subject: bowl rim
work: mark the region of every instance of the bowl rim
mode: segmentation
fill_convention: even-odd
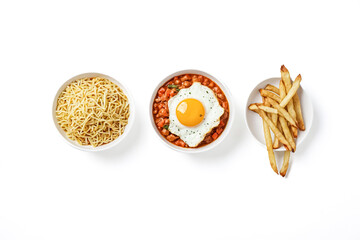
[[[134,123],[135,115],[135,107],[134,100],[131,93],[126,86],[112,77],[108,75],[96,72],[86,72],[88,73],[83,73],[72,77],[63,83],[58,89],[53,101],[52,108],[52,113],[53,121],[57,130],[63,138],[63,140],[76,149],[89,152],[93,152],[106,150],[111,148],[120,143],[129,133]],[[86,77],[101,77],[107,79],[121,88],[127,97],[129,102],[130,108],[130,115],[128,120],[128,124],[126,125],[123,133],[117,138],[111,142],[107,144],[95,147],[88,145],[84,146],[80,145],[75,141],[68,138],[65,132],[59,125],[57,122],[56,114],[57,100],[60,95],[69,84],[77,80]]]
[[[207,151],[219,145],[228,135],[233,124],[235,113],[235,109],[234,105],[233,98],[228,87],[223,83],[213,76],[203,71],[195,69],[186,69],[175,72],[171,74],[166,77],[156,85],[150,99],[149,110],[149,115],[151,124],[158,137],[160,138],[162,143],[174,150],[185,153],[198,153]],[[211,143],[199,148],[183,148],[175,145],[169,142],[161,135],[156,126],[153,117],[153,105],[156,94],[161,86],[166,82],[172,78],[176,76],[182,75],[183,74],[195,74],[202,75],[210,79],[216,83],[221,89],[224,93],[227,99],[229,106],[229,118],[226,126],[220,137]]]
[[[255,87],[251,90],[247,98],[246,104],[244,108],[244,115],[246,126],[249,132],[259,145],[260,145],[266,149],[266,145],[261,142],[255,135],[251,129],[248,120],[248,115],[251,111],[247,107],[251,104],[250,102],[250,98],[253,92],[258,90],[263,85],[267,82],[275,80],[281,80],[281,78],[279,77],[272,77],[265,79],[262,81],[257,83]],[[313,124],[314,112],[312,101],[309,95],[305,92],[304,88],[300,85],[300,88],[302,92],[302,98],[307,100],[311,109],[308,109],[308,110],[310,114],[306,115],[311,118],[308,118],[308,122],[305,121],[306,125],[306,130],[302,132],[303,136],[300,140],[296,142],[296,148],[300,147],[300,146],[304,141],[308,135],[311,130]],[[281,147],[277,149],[273,149],[273,151],[286,151],[286,150],[282,145]],[[304,115],[304,111],[302,111],[303,113]]]

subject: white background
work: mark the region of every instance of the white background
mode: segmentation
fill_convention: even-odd
[[[229,1],[58,1],[1,1],[0,6],[0,127],[0,239],[62,239],[248,239],[360,239],[360,197],[359,116],[360,18],[360,3],[355,1],[307,1],[251,1],[247,2]],[[192,68],[208,72],[230,87],[236,103],[235,123],[230,134],[221,145],[209,152],[193,155],[178,153],[164,146],[151,127],[148,112],[150,96],[157,83],[172,72]],[[137,116],[134,127],[127,139],[114,149],[97,153],[80,152],[66,144],[54,126],[51,113],[52,100],[58,88],[68,79],[78,74],[92,71],[107,74],[124,83],[131,91],[136,101]],[[313,127],[307,139],[292,158],[288,177],[284,179],[273,173],[268,162],[267,153],[250,134],[245,126],[244,109],[248,95],[256,84],[267,78],[280,76],[281,64],[286,65],[293,77],[299,73],[303,76],[302,86],[312,99],[315,111]]]

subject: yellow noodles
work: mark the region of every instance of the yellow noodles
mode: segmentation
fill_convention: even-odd
[[[124,131],[126,125],[127,125],[130,112],[129,109],[129,103],[127,97],[119,87],[107,79],[97,77],[92,78],[85,78],[77,80],[68,85],[64,91],[60,95],[57,102],[56,115],[59,125],[66,133],[70,139],[76,141],[81,145],[91,145],[94,147],[100,146],[111,142],[121,135]]]

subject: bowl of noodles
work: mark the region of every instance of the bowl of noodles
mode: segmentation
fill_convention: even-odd
[[[99,73],[85,73],[76,76],[65,82],[59,89],[54,99],[52,111],[55,125],[59,132],[70,145],[78,149],[86,151],[99,151],[111,148],[123,140],[128,134],[134,122],[135,112],[133,99],[125,86],[113,78],[109,76]]]

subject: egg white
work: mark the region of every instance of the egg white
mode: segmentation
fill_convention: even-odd
[[[168,130],[172,133],[178,136],[187,144],[191,147],[195,147],[202,142],[206,135],[208,133],[215,127],[219,125],[220,121],[220,117],[224,114],[224,108],[221,107],[213,91],[209,87],[202,85],[198,82],[194,82],[191,87],[180,90],[177,95],[169,99],[168,103],[169,113],[169,118],[170,122]],[[176,113],[176,109],[179,103],[185,99],[189,98],[198,99],[203,104],[205,111],[205,115],[203,121],[194,127],[190,127],[182,125],[177,118]]]

